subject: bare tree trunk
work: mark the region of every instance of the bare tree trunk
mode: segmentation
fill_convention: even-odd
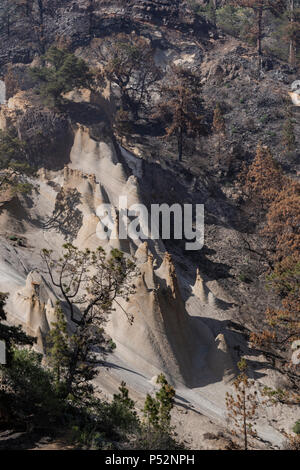
[[[8,12],[7,17],[7,36],[10,37],[10,15]]]
[[[296,46],[295,41],[293,33],[291,39],[290,37],[289,50],[289,63],[291,66],[295,66],[296,62]],[[289,11],[290,17],[290,21],[292,27],[295,20],[294,3],[294,0],[290,0],[289,6],[290,12]]]
[[[95,8],[94,4],[94,0],[89,0],[88,13],[89,11],[89,34],[90,38],[92,38],[94,29],[94,8]]]
[[[25,6],[25,14],[28,18],[30,16],[32,8],[32,0],[26,0],[26,2],[24,6]]]
[[[183,149],[183,132],[182,125],[179,130],[178,139],[178,161],[180,162],[182,161]]]
[[[211,2],[213,10],[213,23],[215,27],[217,22],[216,17],[216,11],[218,7],[218,0],[211,0]]]
[[[248,440],[247,431],[246,412],[246,390],[244,385],[243,396],[243,423],[244,441],[244,450],[248,450]]]
[[[218,151],[217,149],[218,155],[218,160],[220,164],[221,156],[221,135],[219,132],[218,137]]]
[[[259,56],[263,55],[262,54],[262,16],[263,12],[261,7],[259,7],[257,11],[257,51]]]
[[[43,0],[38,0],[39,20],[39,28],[38,37],[40,49],[42,54],[46,53],[45,52],[45,47],[44,28],[44,7]]]
[[[257,11],[256,9],[257,33],[257,44],[258,64],[258,69],[261,70],[262,66],[262,26],[263,10],[262,6],[258,6]]]

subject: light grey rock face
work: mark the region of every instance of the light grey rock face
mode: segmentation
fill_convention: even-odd
[[[291,361],[293,365],[299,365],[300,363],[300,340],[296,340],[292,343],[291,348],[292,352],[293,351],[291,358]]]
[[[300,349],[299,349],[295,351],[292,356],[292,364],[297,365],[299,365],[300,363]]]
[[[194,152],[196,163],[189,160],[188,169],[169,159],[165,142],[152,136],[145,136],[127,148],[118,146],[111,129],[104,102],[97,108],[95,102],[73,94],[69,120],[63,115],[29,103],[16,110],[16,125],[21,139],[29,138],[33,164],[47,168],[40,172],[37,191],[22,201],[9,201],[0,214],[0,291],[10,292],[8,312],[12,321],[22,322],[30,333],[37,336],[39,349],[43,350],[43,340],[53,322],[56,297],[43,280],[28,271],[41,270],[40,249],[47,247],[58,253],[67,235],[81,249],[94,249],[101,244],[106,248],[118,248],[135,257],[141,275],[136,280],[137,292],[126,302],[120,302],[111,316],[107,329],[117,346],[116,353],[135,377],[131,384],[134,388],[136,378],[157,376],[162,370],[173,383],[177,382],[188,391],[191,402],[200,403],[200,411],[212,416],[223,414],[225,390],[230,390],[240,352],[246,350],[246,342],[242,330],[230,331],[228,321],[237,305],[251,306],[253,312],[265,310],[263,296],[253,295],[258,284],[240,285],[234,280],[239,274],[246,252],[239,237],[237,210],[231,203],[237,192],[234,187],[225,188],[223,193],[214,192],[217,184],[202,170],[208,166],[206,153],[215,148],[209,136],[201,141],[205,163],[198,168],[199,154]],[[58,10],[52,18],[45,13],[46,35],[48,44],[57,35],[70,38],[73,50],[93,66],[98,64],[96,45],[104,43],[114,33],[135,31],[152,42],[157,65],[166,71],[171,63],[201,70],[205,97],[211,104],[219,100],[234,104],[226,109],[226,121],[240,127],[244,140],[255,148],[260,128],[248,133],[248,114],[262,116],[270,106],[279,107],[279,98],[273,92],[273,81],[267,78],[255,87],[256,61],[234,40],[228,45],[213,40],[208,48],[205,42],[205,23],[196,25],[192,16],[184,15],[183,2],[168,0],[155,1],[129,0],[124,7],[117,0],[98,2],[90,35],[86,11],[88,0],[49,0]],[[119,195],[127,196],[129,203],[204,203],[210,222],[207,226],[207,251],[200,256],[186,258],[179,245],[166,247],[174,255],[174,265],[169,258],[161,241],[149,244],[131,240],[124,247],[119,239],[100,239],[98,235],[99,220],[97,209],[104,202],[117,206]],[[8,43],[0,44],[0,66],[9,62],[31,62],[37,45],[28,45],[18,32],[12,37],[8,61]],[[75,195],[71,211],[55,220],[57,204],[68,191]],[[27,238],[27,247],[13,245],[9,237],[14,234]],[[14,71],[18,78],[25,74],[26,65],[14,64]],[[266,368],[267,384],[274,387],[275,381]],[[47,145],[45,149],[35,135],[45,136]],[[27,92],[31,85],[24,80],[20,89]],[[230,146],[230,154],[234,155],[235,141],[233,136]],[[2,105],[1,114],[7,107],[8,117],[13,113],[11,108]],[[124,311],[135,318],[130,325]],[[231,90],[221,85],[232,83]],[[285,418],[288,430],[292,421]],[[292,356],[299,361],[298,350]],[[178,7],[182,10],[183,16],[177,15]],[[260,131],[265,134],[265,124]],[[7,85],[7,100],[10,93]]]
[[[294,350],[300,349],[300,340],[297,340],[293,341],[292,346],[291,344],[291,349]]]
[[[291,91],[300,93],[300,80],[297,80],[293,82],[291,87]]]

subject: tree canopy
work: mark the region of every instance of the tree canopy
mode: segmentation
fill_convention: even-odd
[[[132,111],[137,118],[139,109],[146,105],[150,100],[154,84],[158,81],[161,76],[161,71],[156,65],[154,59],[153,49],[145,39],[133,35],[119,34],[113,40],[109,42],[105,49],[101,54],[104,65],[103,73],[106,79],[113,84],[118,87],[121,97],[121,106],[124,111]]]
[[[13,131],[0,131],[0,191],[10,188],[15,193],[21,192],[25,193],[31,191],[32,185],[27,180],[27,176],[34,176],[35,170],[28,164],[27,157],[26,146],[24,142],[20,141]]]
[[[204,117],[204,107],[202,97],[202,90],[200,78],[197,74],[190,70],[179,66],[172,66],[169,71],[161,87],[161,99],[157,105],[157,111],[153,116],[160,117],[166,124],[166,137],[176,136],[178,151],[178,160],[182,161],[184,137],[188,135],[198,135],[205,132]]]
[[[86,88],[90,87],[93,79],[93,75],[85,61],[77,57],[73,54],[64,49],[58,48],[52,45],[42,58],[44,65],[39,67],[32,67],[31,74],[38,86],[38,91],[47,103],[56,106],[61,105],[64,100],[63,95],[75,89]]]

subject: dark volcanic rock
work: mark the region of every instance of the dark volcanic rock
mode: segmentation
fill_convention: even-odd
[[[185,3],[178,0],[129,0],[125,1],[115,0],[107,1],[103,0],[91,2],[90,0],[43,0],[44,7],[42,17],[36,3],[28,16],[24,15],[23,11],[19,10],[11,27],[11,32],[9,37],[4,28],[0,34],[0,70],[6,63],[30,63],[36,55],[43,53],[48,46],[56,40],[66,40],[73,49],[86,45],[95,37],[102,37],[109,36],[113,33],[135,31],[142,34],[144,28],[150,25],[155,25],[192,35],[204,41],[209,38],[209,32],[214,29],[206,20],[194,14]]]
[[[68,118],[64,114],[59,114],[45,108],[38,109],[33,107],[28,109],[19,119],[16,125],[20,139],[28,143],[28,147],[30,152],[30,160],[31,164],[37,167],[44,167],[50,169],[62,169],[69,161],[70,152],[73,142],[73,132]]]

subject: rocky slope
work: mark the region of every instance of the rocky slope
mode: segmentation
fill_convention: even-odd
[[[9,62],[18,63],[30,63],[36,54],[40,54],[41,50],[58,38],[67,39],[72,48],[88,44],[93,37],[104,37],[121,31],[130,32],[154,31],[159,39],[164,32],[173,31],[188,36],[192,35],[199,39],[206,40],[211,32],[207,22],[192,13],[185,3],[179,0],[174,1],[166,0],[131,0],[127,1],[117,0],[110,1],[100,0],[80,0],[75,2],[71,0],[44,0],[40,3],[43,5],[42,11],[35,3],[31,12],[27,15],[20,11],[20,18],[16,18],[9,42],[0,46],[0,65],[4,65]],[[43,27],[42,33],[38,29],[38,25]]]
[[[241,355],[246,356],[259,385],[292,386],[278,369],[271,369],[263,353],[249,347],[249,327],[261,321],[265,307],[274,300],[263,290],[266,267],[257,255],[249,253],[245,239],[256,247],[257,237],[251,230],[234,181],[242,163],[252,158],[257,141],[262,139],[271,145],[278,159],[283,161],[280,135],[288,92],[295,75],[286,65],[270,58],[265,61],[263,70],[258,73],[255,54],[250,48],[231,38],[217,38],[215,28],[194,15],[180,1],[98,1],[84,1],[45,1],[43,41],[34,35],[30,26],[38,17],[35,9],[29,17],[16,22],[10,39],[1,41],[0,64],[3,76],[8,74],[8,62],[21,90],[7,93],[8,102],[0,108],[0,128],[15,126],[21,138],[31,143],[32,161],[39,169],[34,191],[25,197],[2,196],[0,212],[0,291],[10,293],[8,308],[11,322],[21,322],[28,332],[37,336],[40,351],[53,319],[53,307],[58,297],[46,276],[39,255],[41,248],[51,248],[58,254],[66,239],[80,248],[95,248],[99,245],[97,208],[103,202],[118,206],[118,196],[127,196],[130,203],[205,203],[205,247],[199,252],[185,252],[183,244],[177,241],[157,241],[105,239],[100,242],[106,249],[118,248],[134,258],[140,270],[136,292],[127,303],[118,305],[106,328],[117,346],[116,352],[107,360],[108,371],[100,373],[97,380],[101,388],[110,396],[124,378],[138,401],[153,387],[153,377],[163,371],[176,386],[178,407],[189,407],[188,415],[177,413],[176,419],[183,422],[185,431],[192,422],[195,429],[191,444],[201,448],[198,425],[211,432],[208,418],[221,427],[226,425],[225,392],[231,389],[231,381],[236,373],[236,365]],[[173,144],[163,140],[141,122],[135,131],[121,146],[111,126],[114,105],[109,94],[104,97],[85,92],[73,94],[68,114],[59,114],[45,107],[33,92],[27,69],[38,54],[58,37],[66,40],[73,51],[93,66],[101,64],[100,51],[108,36],[120,32],[134,32],[148,39],[155,50],[156,61],[164,70],[172,63],[183,64],[201,71],[208,123],[217,100],[223,103],[227,130],[226,146],[221,163],[215,159],[215,138],[211,133],[197,142],[189,140],[183,164],[175,161]],[[292,409],[280,405],[262,408],[258,425],[259,437],[270,446],[281,446],[284,438],[278,430],[288,429],[295,420]],[[297,177],[296,153],[283,162],[289,175]],[[123,309],[133,317],[133,325],[129,324]],[[251,280],[243,283],[241,274]],[[201,413],[197,419],[191,410]],[[298,133],[300,124],[298,119],[295,126]]]

